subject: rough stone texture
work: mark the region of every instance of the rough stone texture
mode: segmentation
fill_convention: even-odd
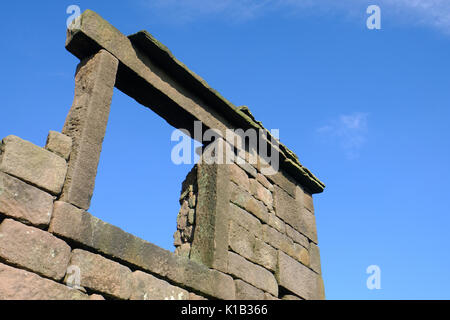
[[[15,265],[37,273],[37,274],[57,280],[61,280],[65,274],[70,255],[70,247],[63,241],[46,232],[36,228],[28,226],[16,221],[9,219],[5,219],[0,226],[0,257],[9,264]]]
[[[0,149],[0,170],[6,173],[16,177],[26,182],[30,183],[55,195],[60,193],[63,185],[67,170],[67,164],[64,159],[49,151],[41,148],[27,141],[11,135],[3,139]]]
[[[43,278],[31,272],[11,267],[0,263],[0,300],[86,300],[90,299],[87,295],[79,291],[48,279]]]
[[[261,237],[262,231],[262,225],[260,221],[254,216],[238,206],[230,202],[230,220],[237,223],[243,227],[252,234],[257,237]]]
[[[311,299],[316,300],[324,298],[323,282],[320,276],[311,270],[282,252],[279,250],[278,263],[278,269],[276,273],[276,277],[279,285],[299,296],[304,299]]]
[[[241,168],[237,165],[233,164],[228,166],[229,168],[230,180],[237,184],[239,186],[240,186],[248,191],[250,187],[249,180],[247,173]]]
[[[89,208],[95,184],[95,179],[110,109],[110,105],[114,87],[118,65],[118,60],[105,50],[100,50],[97,54],[80,62],[75,79],[75,94],[72,106],[68,115],[62,133],[72,138],[73,144],[70,158],[68,171],[61,199],[86,210]]]
[[[276,271],[275,270],[277,262],[277,254],[276,250],[262,241],[258,239],[243,228],[234,222],[230,222],[229,240],[229,244],[231,249],[240,255],[251,261],[256,263],[270,270]]]
[[[50,131],[48,135],[46,144],[45,149],[52,152],[65,159],[66,160],[68,160],[72,149],[72,139],[69,137],[59,132],[54,131]]]
[[[294,295],[285,295],[280,299],[283,300],[293,300],[295,301],[300,300],[304,300]]]
[[[254,195],[256,199],[260,200],[270,209],[272,208],[273,204],[273,200],[272,193],[256,180],[254,179],[250,179],[250,192]]]
[[[258,173],[256,178],[258,182],[259,182],[267,189],[272,192],[273,192],[273,186],[268,180],[265,176],[260,173]]]
[[[236,290],[236,299],[239,300],[264,300],[265,296],[264,292],[245,282],[241,280],[235,280]]]
[[[149,274],[139,271],[135,271],[133,274],[133,282],[132,291],[131,295],[130,300],[189,300],[189,292],[181,288],[174,286],[163,280],[157,278]]]
[[[310,212],[314,214],[314,210],[313,199],[311,194],[304,190],[299,186],[297,186],[296,189],[296,195],[295,197],[300,204],[306,209]]]
[[[301,245],[306,248],[310,247],[309,246],[309,243],[308,238],[303,235],[288,225],[286,225],[286,235],[292,239],[295,242]]]
[[[283,251],[293,257],[298,258],[298,253],[294,245],[294,242],[289,238],[268,225],[263,225],[262,233],[261,235],[263,240],[275,248]]]
[[[243,160],[237,161],[236,160],[236,164],[241,168],[247,172],[250,176],[255,177],[257,176],[257,170],[250,164],[246,161],[242,159]]]
[[[274,228],[278,231],[284,234],[286,234],[286,227],[290,227],[285,224],[280,218],[278,218],[274,212],[269,212],[269,219],[267,222],[267,224]]]
[[[10,217],[14,218],[23,222],[32,224],[41,227],[49,224],[53,208],[53,197],[49,194],[35,187],[29,185],[16,178],[0,172],[0,213]]]
[[[131,296],[133,282],[131,270],[129,268],[111,260],[107,259],[100,255],[78,249],[72,251],[70,262],[70,266],[78,267],[80,271],[80,285],[89,289],[109,295],[116,298],[127,299]]]
[[[59,236],[67,238],[94,249],[108,256],[122,260],[155,274],[168,279],[175,283],[191,288],[206,295],[216,297],[220,299],[235,299],[235,290],[233,278],[218,271],[209,269],[205,266],[170,252],[130,234],[95,217],[84,211],[64,202],[56,202],[52,219],[50,225],[49,231]]]
[[[263,222],[267,222],[269,219],[269,214],[267,209],[262,202],[257,200],[253,197],[244,189],[239,186],[233,185],[231,196],[231,202],[239,206],[247,211],[251,213]]]
[[[277,297],[278,294],[278,285],[272,273],[264,268],[250,262],[244,258],[232,252],[228,253],[229,260],[228,265],[228,269],[229,273],[260,289],[272,294]]]
[[[319,274],[321,274],[321,269],[320,252],[319,247],[315,244],[311,242],[310,245],[309,249],[310,257],[310,268]]]
[[[296,194],[296,184],[293,178],[292,178],[287,174],[283,171],[278,171],[277,173],[266,177],[267,178],[285,191],[291,196],[295,198]]]
[[[206,298],[191,292],[189,292],[189,298],[188,300],[202,301],[209,300]]]
[[[94,300],[101,301],[106,299],[101,295],[97,294],[93,294],[89,296],[89,300]]]
[[[317,233],[314,215],[306,209],[287,193],[283,190],[276,186],[274,189],[274,202],[276,213],[280,218],[291,226],[298,231],[306,236],[314,242],[317,243]]]

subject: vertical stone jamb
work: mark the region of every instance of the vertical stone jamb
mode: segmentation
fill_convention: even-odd
[[[73,103],[66,120],[62,133],[72,138],[73,142],[72,150],[69,161],[69,165],[61,199],[78,207],[85,210],[89,209],[93,193],[99,160],[109,115],[111,102],[118,66],[118,60],[106,50],[101,50],[94,55],[81,61],[77,68],[75,79],[75,93]]]

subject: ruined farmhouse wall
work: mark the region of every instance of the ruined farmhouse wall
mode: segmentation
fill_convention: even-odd
[[[245,156],[224,164],[202,161],[196,164],[181,184],[180,211],[174,214],[174,252],[170,252],[98,219],[89,209],[114,87],[118,88],[159,114],[174,126],[192,131],[194,121],[201,121],[206,127],[221,130],[239,128],[265,130],[248,109],[234,107],[173,57],[166,48],[145,32],[127,38],[92,11],[86,11],[81,17],[80,29],[69,30],[67,48],[81,59],[75,78],[75,98],[62,132],[50,131],[44,148],[14,136],[5,137],[0,143],[0,299],[192,299],[324,299],[324,292],[315,215],[312,194],[321,192],[325,186],[302,165],[292,151],[277,142],[275,150],[280,162],[280,168],[274,175],[265,170],[266,158],[257,156],[257,161],[250,161],[249,150],[233,150],[237,154]],[[266,144],[273,146],[274,140],[270,139]],[[200,157],[207,157],[205,150]]]

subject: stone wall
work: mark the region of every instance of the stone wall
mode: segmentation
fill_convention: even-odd
[[[181,209],[174,222],[177,229],[174,235],[175,252],[170,252],[100,220],[88,212],[95,185],[95,180],[108,119],[114,86],[160,115],[171,125],[195,133],[194,121],[200,121],[205,129],[211,128],[222,134],[229,129],[268,131],[253,116],[246,107],[235,107],[174,57],[168,49],[145,31],[126,37],[95,13],[88,10],[80,16],[79,29],[69,29],[66,48],[81,59],[76,71],[74,100],[61,133],[50,131],[44,149],[15,136],[4,137],[0,145],[0,299],[319,299],[323,299],[324,295],[312,194],[322,192],[325,185],[302,165],[295,154],[274,138],[260,138],[258,145],[269,144],[280,163],[279,171],[269,176],[264,168],[265,159],[258,157],[255,164],[248,157],[249,150],[234,150],[238,157],[230,164],[202,161],[195,165],[182,184],[180,200]],[[209,157],[207,150],[212,144],[204,147],[201,159]]]

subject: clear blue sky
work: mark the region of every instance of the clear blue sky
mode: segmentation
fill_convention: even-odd
[[[325,193],[314,196],[327,299],[448,299],[450,282],[449,231],[450,121],[450,5],[448,1],[422,0],[419,5],[407,0],[350,1],[305,1],[297,0],[259,1],[218,0],[154,1],[42,1],[36,2],[10,1],[2,3],[1,35],[0,138],[12,133],[43,147],[49,129],[60,131],[73,99],[74,75],[77,59],[64,49],[66,9],[71,4],[96,11],[126,35],[145,29],[170,48],[177,57],[236,105],[248,105],[257,119],[270,129],[280,129],[281,140],[297,153],[302,163],[326,183]],[[102,219],[172,251],[172,235],[175,230],[180,185],[191,165],[175,166],[170,160],[172,128],[151,111],[116,90],[94,195],[90,212]],[[367,30],[367,4],[378,4],[381,8],[382,30]],[[381,290],[368,290],[366,268],[374,264],[381,267]]]

